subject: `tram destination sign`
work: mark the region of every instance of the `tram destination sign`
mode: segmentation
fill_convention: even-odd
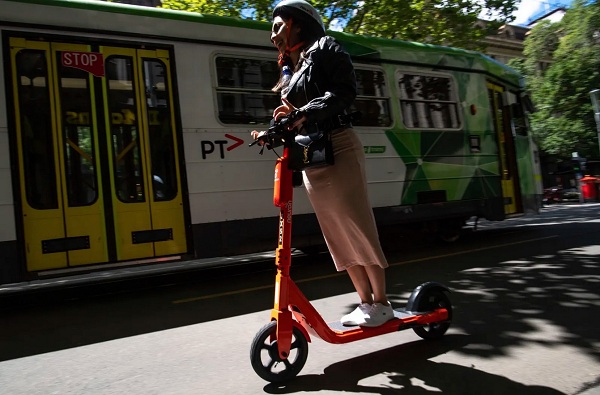
[[[98,77],[104,77],[104,65],[103,54],[94,52],[63,51],[61,55],[61,59],[63,67],[69,67],[79,69],[90,73]]]

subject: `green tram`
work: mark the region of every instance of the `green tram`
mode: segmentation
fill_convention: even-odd
[[[0,212],[0,285],[53,275],[155,262],[189,261],[204,258],[235,256],[274,249],[278,212],[272,205],[274,155],[259,155],[249,146],[251,130],[265,127],[280,99],[271,90],[278,77],[276,53],[269,41],[270,25],[252,21],[103,2],[76,0],[0,0],[0,25],[2,68],[0,72]],[[415,226],[439,231],[443,237],[454,238],[469,217],[500,221],[512,216],[538,212],[542,200],[536,147],[528,130],[526,97],[518,73],[477,52],[332,32],[352,55],[357,74],[358,96],[354,106],[364,114],[355,127],[366,151],[370,196],[380,229]],[[322,243],[318,225],[304,193],[296,193],[294,241],[299,248]]]

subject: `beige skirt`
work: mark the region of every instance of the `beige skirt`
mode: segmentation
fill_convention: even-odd
[[[368,266],[377,264],[383,268],[389,266],[381,247],[372,209],[368,195],[366,181],[364,147],[352,129],[347,129],[332,133],[335,161],[334,165],[315,168],[305,170],[303,178],[308,197],[315,212],[329,250],[331,254],[337,270],[341,271],[356,265]]]

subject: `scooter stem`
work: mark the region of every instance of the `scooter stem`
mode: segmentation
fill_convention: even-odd
[[[289,309],[289,289],[291,258],[291,242],[293,195],[293,173],[288,167],[289,148],[285,146],[282,158],[277,158],[274,177],[274,205],[280,208],[278,240],[278,246],[276,252],[276,261],[277,273],[276,278],[274,307],[271,314],[271,320],[277,320],[276,336],[280,358],[284,359],[288,357],[291,346],[293,323],[292,313]]]

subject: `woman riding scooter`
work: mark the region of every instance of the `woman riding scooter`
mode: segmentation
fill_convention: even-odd
[[[340,123],[340,115],[346,115],[356,96],[356,83],[354,69],[349,56],[338,42],[332,36],[327,36],[320,14],[305,0],[284,0],[274,8],[271,40],[279,52],[280,80],[274,88],[282,96],[282,105],[274,110],[275,121],[294,112],[296,116],[293,126],[302,134],[317,130],[330,132],[334,150],[334,165],[307,169],[303,171],[303,179],[309,199],[315,212],[329,250],[338,271],[347,271],[360,299],[360,303],[353,312],[342,317],[341,323],[345,325],[372,327],[379,326],[394,318],[394,313],[386,295],[385,267],[389,267],[380,244],[377,230],[367,191],[364,149],[351,124]],[[262,134],[254,130],[251,135],[256,139]]]

